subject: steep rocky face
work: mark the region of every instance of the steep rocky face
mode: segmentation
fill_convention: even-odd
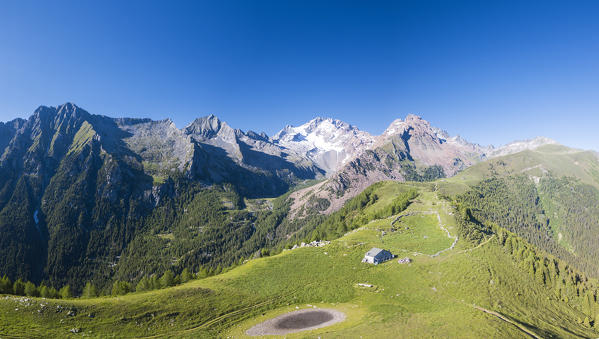
[[[171,120],[155,121],[148,119],[114,119],[121,133],[120,140],[130,152],[141,159],[144,172],[152,176],[156,185],[162,183],[170,176],[178,173],[188,178],[201,181],[207,184],[216,183],[232,183],[247,196],[279,195],[283,193],[294,183],[299,180],[311,179],[322,175],[322,171],[311,163],[310,160],[293,152],[288,152],[273,143],[266,135],[234,129],[213,115],[195,120],[183,129],[177,129]]]
[[[144,165],[144,171],[149,174],[155,176],[158,180],[163,179],[165,175],[171,171],[185,172],[189,168],[193,155],[194,150],[193,143],[189,137],[182,131],[176,128],[175,124],[169,119],[158,121],[153,121],[149,119],[117,119],[116,122],[119,128],[126,133],[123,140],[131,151],[140,156]]]
[[[238,160],[242,160],[242,156],[237,139],[238,135],[242,135],[241,131],[235,130],[226,123],[220,121],[215,115],[210,115],[210,116],[199,118],[194,121],[184,129],[184,133],[197,142],[208,144],[226,150],[229,156]]]
[[[447,176],[452,176],[459,171],[469,166],[486,158],[487,149],[479,145],[469,143],[458,136],[450,137],[447,132],[433,126],[427,121],[416,115],[410,114],[403,120],[399,119],[394,121],[379,138],[378,145],[383,146],[392,140],[398,138],[402,140],[409,155],[410,160],[414,160],[417,165],[432,166],[436,165],[441,166]]]
[[[190,137],[197,145],[195,158],[191,173],[201,179],[218,182],[225,181],[248,186],[246,193],[250,195],[263,194],[271,195],[282,194],[295,181],[315,178],[323,175],[323,171],[314,165],[310,160],[295,152],[287,150],[274,143],[264,134],[259,134],[252,131],[246,133],[241,130],[232,128],[212,115],[197,119],[184,129],[183,133]]]
[[[274,143],[303,155],[312,161],[329,175],[331,175],[357,156],[365,150],[371,148],[374,144],[375,138],[368,133],[360,130],[354,126],[348,124],[339,120],[328,118],[325,119],[318,117],[298,127],[287,126],[272,138]]]
[[[15,119],[15,120],[5,123],[0,122],[0,158],[1,158],[10,142],[15,135],[17,131],[26,121],[22,119]]]
[[[45,279],[58,286],[77,278],[90,276],[95,267],[88,262],[90,258],[106,258],[120,253],[134,232],[133,223],[151,203],[144,192],[151,189],[152,180],[142,172],[142,164],[117,139],[120,131],[111,119],[92,115],[72,104],[66,104],[58,107],[41,107],[26,121],[19,126],[0,160],[0,256],[11,259],[0,262],[0,270],[7,274],[37,281]],[[109,274],[100,270],[97,274]]]

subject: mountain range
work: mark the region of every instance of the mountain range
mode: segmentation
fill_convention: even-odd
[[[559,337],[594,337],[599,329],[599,245],[599,156],[597,152],[572,149],[542,137],[495,147],[478,145],[448,133],[413,114],[391,122],[381,135],[372,135],[340,120],[318,117],[298,127],[287,126],[273,136],[233,128],[213,115],[199,118],[180,130],[171,120],[115,118],[91,114],[71,103],[55,107],[39,107],[29,118],[0,123],[0,257],[0,293],[19,295],[0,298],[0,335],[33,337],[70,334],[83,330],[91,336],[242,337],[268,314],[316,306],[344,311],[348,319],[338,325],[313,331],[346,337],[382,335],[430,336],[432,330],[440,336]],[[359,262],[371,248],[384,248],[403,258],[374,266]]]
[[[298,127],[287,126],[272,137],[265,134],[233,128],[213,115],[196,119],[183,129],[178,129],[171,120],[154,121],[149,119],[115,118],[92,114],[70,103],[54,107],[41,106],[27,120],[17,119],[0,124],[0,255],[7,259],[0,266],[0,273],[37,282],[45,281],[58,286],[69,283],[81,289],[80,281],[91,279],[106,283],[115,276],[135,278],[153,269],[164,268],[170,259],[156,259],[153,268],[119,265],[135,256],[134,246],[148,246],[149,234],[175,232],[164,224],[165,213],[170,216],[173,228],[185,219],[176,208],[190,209],[196,193],[214,187],[226,187],[219,195],[236,206],[245,206],[244,199],[270,198],[287,193],[283,198],[289,211],[280,217],[290,223],[314,213],[330,214],[370,185],[381,180],[423,181],[452,176],[465,168],[489,158],[535,148],[553,142],[547,139],[535,139],[498,148],[480,146],[449,135],[416,115],[393,121],[382,135],[374,136],[342,121],[328,118],[316,118]],[[237,222],[245,225],[236,244],[222,245],[218,251],[225,253],[230,246],[238,248],[237,257],[224,260],[207,247],[209,234],[200,232],[178,238],[177,253],[168,254],[180,260],[183,249],[201,265],[229,264],[258,250],[267,243],[275,244],[297,232],[301,226],[288,226],[260,234],[254,216],[240,216]],[[318,180],[316,184],[301,188],[308,180]],[[225,198],[227,189],[237,196]],[[212,234],[216,242],[225,241]]]

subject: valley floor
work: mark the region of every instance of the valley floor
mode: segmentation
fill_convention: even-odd
[[[223,337],[244,338],[249,328],[266,320],[294,310],[318,307],[337,310],[345,313],[347,319],[331,326],[293,334],[286,334],[286,338],[320,337],[324,338],[425,337],[493,338],[522,337],[589,337],[598,335],[575,321],[581,314],[558,300],[550,290],[538,285],[515,265],[493,239],[475,247],[457,237],[457,227],[450,204],[441,199],[426,185],[416,185],[422,194],[401,215],[374,221],[320,248],[311,247],[288,250],[278,255],[254,260],[223,274],[172,288],[111,298],[72,300],[48,300],[8,296],[0,298],[0,337],[154,337]],[[364,253],[373,247],[385,248],[399,257],[377,266],[361,263]],[[384,190],[390,194],[402,184],[388,183]],[[411,263],[400,264],[397,259],[411,258]]]

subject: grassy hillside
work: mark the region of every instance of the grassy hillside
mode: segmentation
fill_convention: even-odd
[[[474,214],[479,218],[496,223],[516,233],[542,249],[565,260],[579,269],[594,277],[599,277],[599,264],[596,259],[599,254],[599,247],[595,240],[599,235],[599,159],[594,152],[577,150],[558,145],[547,145],[533,151],[526,151],[493,159],[473,166],[454,177],[437,181],[436,186],[442,196],[450,196],[463,195],[473,207]]]
[[[439,180],[439,188],[445,194],[451,195],[464,192],[470,187],[487,178],[497,176],[503,177],[517,175],[525,175],[533,177],[542,177],[546,175],[551,175],[555,177],[561,177],[565,176],[579,178],[582,182],[599,188],[599,158],[595,152],[578,150],[559,145],[546,145],[533,150],[529,150],[505,156],[494,158],[477,164],[470,167],[451,178]]]
[[[252,260],[223,274],[171,288],[113,298],[78,299],[58,301],[8,296],[0,298],[0,336],[51,337],[78,337],[84,334],[90,337],[243,337],[248,328],[266,319],[295,309],[319,306],[337,309],[346,313],[348,319],[333,326],[286,336],[290,338],[323,336],[328,337],[520,337],[537,335],[541,337],[597,337],[587,318],[594,320],[595,304],[583,308],[579,299],[574,297],[566,301],[551,288],[536,280],[503,244],[504,236],[488,235],[478,244],[456,237],[465,225],[448,201],[437,198],[433,185],[413,184],[408,188],[419,190],[419,195],[400,215],[368,222],[322,248],[311,247],[285,251],[279,255]],[[368,249],[375,246],[388,249],[399,256],[413,259],[411,264],[399,264],[395,260],[376,266],[361,263],[361,258]],[[397,183],[383,183],[375,191],[380,197],[377,202],[366,207],[362,213],[372,214],[392,203],[394,192],[406,191],[406,185]],[[359,287],[357,283],[369,283],[374,287]]]

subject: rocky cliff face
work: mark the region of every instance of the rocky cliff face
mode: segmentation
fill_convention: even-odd
[[[469,166],[486,158],[487,148],[467,142],[458,136],[450,137],[448,133],[436,127],[431,126],[429,122],[416,115],[410,114],[403,120],[399,119],[394,121],[379,138],[378,145],[383,146],[395,140],[403,142],[411,160],[414,160],[417,165],[432,166],[437,165],[443,168],[445,175],[452,176],[459,171]]]
[[[287,150],[276,144],[264,134],[259,134],[252,131],[246,133],[239,129],[233,129],[213,115],[197,119],[184,129],[184,133],[190,137],[192,141],[202,145],[208,151],[212,150],[213,157],[218,157],[215,153],[221,153],[234,163],[247,171],[258,173],[281,180],[281,184],[287,183],[287,186],[298,180],[310,179],[322,176],[324,172],[307,158],[292,150]]]
[[[163,183],[170,173],[176,172],[184,173],[190,169],[194,153],[194,147],[189,137],[184,134],[181,130],[177,129],[171,120],[155,121],[148,119],[115,119],[116,124],[122,133],[122,138],[121,140],[130,152],[139,158],[144,172],[152,177],[155,184]]]

